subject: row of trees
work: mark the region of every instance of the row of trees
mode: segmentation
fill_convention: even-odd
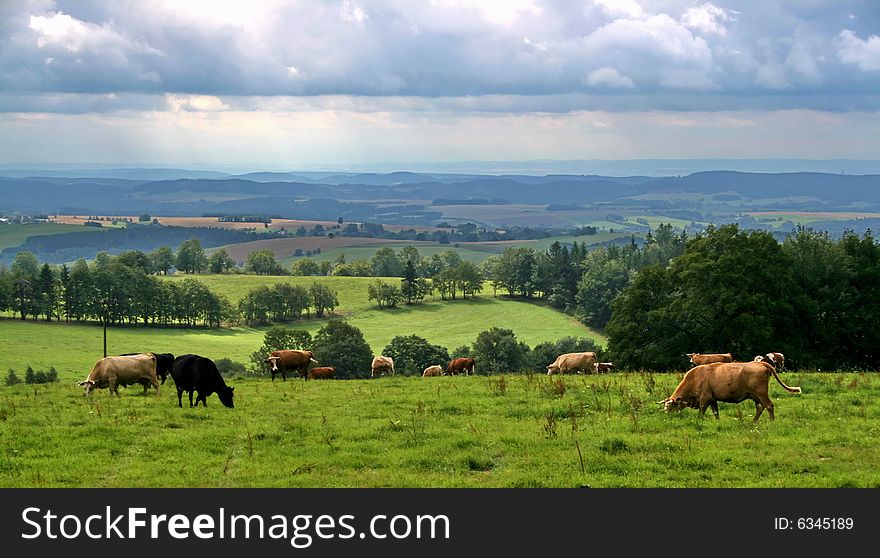
[[[220,327],[221,322],[235,318],[234,309],[227,299],[212,292],[202,282],[189,278],[178,282],[162,281],[157,277],[146,274],[141,268],[129,266],[125,259],[102,254],[91,264],[79,259],[71,268],[65,265],[55,268],[47,264],[39,265],[35,256],[27,252],[19,252],[10,269],[0,269],[0,311],[13,311],[23,320],[29,318],[51,320],[96,321],[112,325],[144,323],[150,325],[173,325]]]
[[[468,356],[475,358],[477,374],[484,375],[505,372],[546,372],[546,368],[559,354],[578,351],[599,351],[599,347],[590,339],[568,337],[552,342],[541,343],[532,348],[516,338],[512,330],[497,327],[480,332],[472,345],[463,346],[450,350],[416,335],[396,336],[385,346],[381,354],[394,358],[396,373],[402,375],[420,375],[426,367],[437,364],[445,367],[452,358]],[[336,368],[336,377],[341,379],[370,378],[370,365],[374,354],[358,328],[339,320],[331,320],[313,336],[307,331],[278,326],[271,328],[266,332],[262,346],[250,356],[251,372],[260,375],[268,374],[264,360],[271,351],[283,349],[301,349],[312,350],[321,366],[332,366]]]

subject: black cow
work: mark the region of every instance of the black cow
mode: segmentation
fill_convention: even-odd
[[[212,360],[198,355],[186,354],[177,357],[173,362],[171,374],[177,387],[178,397],[178,406],[182,408],[182,392],[187,391],[189,395],[190,407],[193,407],[193,391],[197,391],[196,404],[197,407],[200,400],[206,407],[206,397],[216,392],[223,406],[234,408],[233,400],[234,388],[227,386],[215,364]]]
[[[175,359],[175,355],[168,353],[151,353],[156,356],[157,364],[157,377],[161,380],[161,384],[165,383],[167,376],[171,374],[173,363]],[[131,356],[143,353],[126,353],[119,356]]]

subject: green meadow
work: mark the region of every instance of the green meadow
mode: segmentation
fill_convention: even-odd
[[[876,373],[784,373],[786,383],[802,387],[803,394],[787,394],[775,382],[769,387],[778,419],[753,422],[754,404],[720,404],[720,420],[689,410],[666,415],[657,402],[671,393],[682,375],[639,373],[557,377],[519,374],[436,378],[402,377],[341,381],[230,379],[235,391],[235,409],[224,408],[213,395],[205,408],[178,408],[173,380],[144,396],[139,386],[123,390],[118,398],[100,390],[87,397],[71,382],[0,387],[0,487],[386,487],[775,487],[880,487],[880,408],[873,404],[880,395],[880,376]]]
[[[72,232],[79,232],[100,231],[95,227],[87,227],[79,225],[72,225],[52,223],[30,223],[26,224],[0,224],[0,250],[21,245],[31,236],[60,234]]]

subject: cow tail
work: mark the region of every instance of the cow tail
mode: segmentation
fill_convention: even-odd
[[[780,378],[777,373],[775,368],[771,366],[770,369],[772,373],[775,378],[784,389],[792,393],[801,393],[802,391],[800,387],[790,387],[785,384]]]

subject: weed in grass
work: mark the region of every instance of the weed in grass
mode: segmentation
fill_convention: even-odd
[[[629,450],[628,444],[624,440],[617,438],[610,438],[602,441],[598,446],[599,450],[612,455],[620,454]]]
[[[544,391],[548,396],[556,398],[560,398],[564,396],[567,390],[567,386],[564,380],[561,377],[550,380],[544,387]]]
[[[316,462],[308,462],[300,465],[291,471],[292,476],[303,474],[311,473],[313,469],[317,464]]]
[[[411,418],[410,427],[408,431],[410,445],[418,445],[425,441],[426,418],[425,407],[423,401],[419,400],[416,407],[411,413]]]
[[[502,396],[506,395],[507,391],[507,382],[503,374],[500,374],[496,380],[490,380],[491,386],[495,395]]]
[[[543,427],[545,438],[550,439],[557,439],[557,433],[556,431],[557,427],[557,417],[555,411],[551,411],[545,415],[545,423]]]
[[[580,446],[577,440],[575,440],[575,444],[577,451],[581,473],[585,475],[585,469],[583,457]]]
[[[647,394],[653,395],[656,385],[656,381],[652,372],[648,371],[641,371],[640,374]]]
[[[339,448],[334,443],[337,437],[336,433],[328,421],[326,416],[322,411],[321,417],[322,441],[329,447],[331,452],[335,451]]]
[[[573,436],[578,432],[577,415],[571,403],[569,403],[568,417],[571,423],[571,431]]]

